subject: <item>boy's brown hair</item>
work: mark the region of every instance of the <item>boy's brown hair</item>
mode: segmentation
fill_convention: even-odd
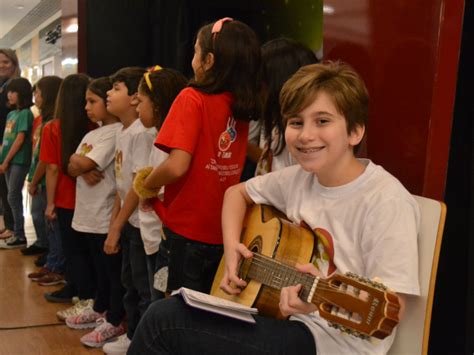
[[[285,124],[289,118],[296,115],[312,103],[319,92],[324,92],[331,97],[338,112],[344,116],[347,124],[347,130],[348,134],[354,131],[357,126],[366,127],[368,120],[368,111],[369,97],[367,89],[363,81],[357,73],[349,66],[341,62],[334,62],[328,61],[323,63],[308,65],[300,68],[284,85],[281,91],[280,96],[281,113]],[[357,152],[357,147],[354,148],[355,152]]]

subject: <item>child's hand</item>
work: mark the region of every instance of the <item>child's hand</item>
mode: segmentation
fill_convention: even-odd
[[[55,220],[57,217],[55,209],[55,205],[53,204],[48,204],[45,211],[45,217],[49,220]]]
[[[301,283],[297,285],[282,288],[280,295],[280,300],[279,307],[281,312],[283,316],[287,317],[294,314],[306,314],[317,311],[317,305],[303,301],[299,296],[302,287]]]
[[[120,238],[120,231],[115,229],[116,228],[111,227],[104,243],[104,252],[109,255],[118,253],[119,251],[119,247],[118,243]]]
[[[29,183],[28,186],[28,191],[30,195],[35,196],[38,192],[38,186],[37,184]]]
[[[144,199],[140,198],[139,201],[139,210],[143,212],[149,212],[153,211],[153,207],[151,201],[151,199]]]
[[[311,303],[305,302],[299,298],[299,294],[303,285],[299,284],[294,286],[286,287],[281,290],[279,307],[282,314],[286,317],[296,313],[301,314],[305,314],[313,312],[317,310],[317,306]],[[306,264],[296,264],[295,266],[298,271],[320,277],[320,278],[324,278],[324,275],[311,263]]]
[[[248,284],[243,280],[238,277],[238,269],[239,263],[242,258],[249,258],[254,255],[248,250],[244,244],[239,243],[233,248],[226,249],[225,258],[226,265],[225,270],[224,276],[220,284],[221,289],[228,294],[235,295],[240,294],[241,291],[240,288],[244,287]]]
[[[104,177],[104,173],[96,169],[94,169],[81,175],[85,181],[89,186],[93,186],[100,182]]]
[[[8,163],[4,162],[5,163],[0,164],[0,174],[4,174],[8,169]]]

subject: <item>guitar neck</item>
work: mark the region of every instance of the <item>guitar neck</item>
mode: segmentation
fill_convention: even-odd
[[[312,302],[315,289],[320,279],[312,275],[303,273],[291,266],[287,265],[258,253],[254,253],[253,258],[244,260],[241,269],[242,278],[247,279],[252,279],[266,286],[279,290],[288,286],[293,286],[298,284],[302,284],[302,289],[299,295],[300,298],[308,302]]]

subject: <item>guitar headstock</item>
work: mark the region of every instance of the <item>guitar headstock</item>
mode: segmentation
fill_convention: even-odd
[[[320,279],[317,286],[311,302],[318,305],[320,315],[329,322],[330,325],[340,330],[361,338],[373,337],[383,339],[392,333],[393,329],[399,322],[399,312],[400,308],[398,297],[394,292],[390,291],[383,285],[352,273],[348,273],[345,275],[340,275],[336,274],[326,279]]]

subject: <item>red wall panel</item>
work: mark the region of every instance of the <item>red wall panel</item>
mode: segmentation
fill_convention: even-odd
[[[371,105],[367,141],[363,153],[395,175],[413,193],[439,199],[443,198],[446,176],[455,88],[462,27],[464,0],[429,0],[417,1],[395,0],[386,1],[372,0],[349,1],[341,0],[326,0],[325,4],[324,29],[324,59],[342,60],[352,65],[364,78],[371,96]]]

